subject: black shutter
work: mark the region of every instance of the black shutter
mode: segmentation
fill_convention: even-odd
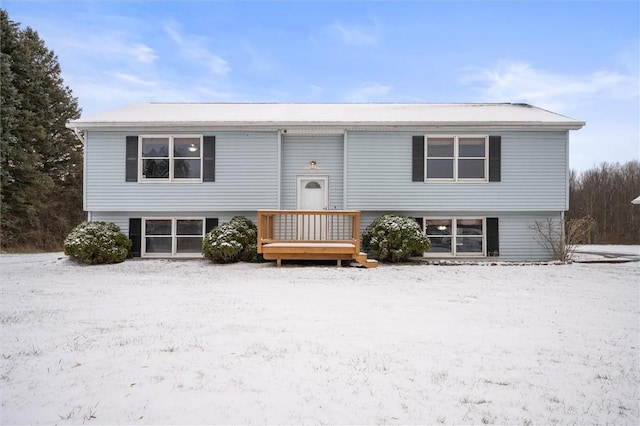
[[[424,167],[425,163],[424,140],[424,136],[413,136],[412,141],[412,182],[424,182],[425,178],[425,174]]]
[[[499,231],[498,218],[486,218],[487,254],[489,256],[499,256]]]
[[[126,139],[126,182],[137,182],[138,178],[138,136],[127,136]]]
[[[211,231],[213,229],[218,226],[218,218],[206,218],[205,227],[205,233],[207,233]]]
[[[501,182],[501,136],[489,136],[489,182]]]
[[[129,237],[132,243],[131,253],[132,257],[141,257],[141,244],[142,230],[141,228],[142,222],[141,218],[129,218]]]
[[[203,136],[203,182],[215,182],[215,136]]]

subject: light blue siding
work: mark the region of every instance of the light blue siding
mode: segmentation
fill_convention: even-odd
[[[109,211],[107,212],[92,212],[92,221],[101,221],[115,223],[125,235],[128,235],[129,229],[129,218],[151,218],[155,217],[172,218],[188,217],[199,218],[217,218],[220,224],[230,221],[233,216],[244,216],[255,223],[257,219],[257,211],[226,211],[222,212],[200,211],[187,212],[181,211],[165,211],[151,212],[145,211],[117,212]]]
[[[532,225],[537,221],[544,223],[549,217],[560,224],[562,216],[560,212],[537,212],[533,213],[484,211],[478,212],[454,211],[367,211],[361,213],[361,233],[365,230],[375,218],[385,213],[395,213],[416,218],[420,217],[498,217],[500,256],[487,258],[498,261],[546,261],[555,260],[551,254],[538,241],[536,232],[532,230]]]
[[[311,176],[316,175],[329,177],[329,209],[343,209],[343,203],[343,142],[343,136],[284,136],[282,151],[282,209],[296,209],[296,176]],[[318,168],[312,171],[308,168],[310,160],[315,160]]]
[[[434,183],[412,182],[411,171],[412,147],[411,138],[420,132],[349,132],[347,153],[348,209],[372,210],[399,209],[424,209],[433,211],[456,210],[527,211],[564,211],[567,205],[567,140],[565,132],[491,132],[491,135],[502,136],[502,171],[501,182],[473,183]]]
[[[278,162],[278,138],[276,132],[227,132],[205,133],[216,136],[216,181],[199,183],[147,183],[125,182],[125,136],[136,134],[129,132],[89,132],[85,148],[86,152],[85,206],[88,211],[162,211],[169,210],[187,212],[191,211],[254,210],[261,208],[277,208]]]
[[[411,137],[423,133],[399,131],[395,132],[349,131],[347,139],[342,136],[282,136],[280,146],[277,132],[208,132],[203,134],[216,136],[216,182],[190,184],[125,182],[125,137],[133,132],[88,132],[86,146],[85,204],[93,219],[114,222],[128,235],[129,218],[148,217],[214,217],[223,223],[240,214],[255,222],[257,209],[296,209],[296,177],[301,176],[329,176],[329,208],[362,210],[362,231],[376,217],[385,212],[393,212],[416,217],[432,216],[457,217],[499,217],[500,257],[491,259],[503,261],[527,261],[550,260],[551,256],[536,240],[531,224],[549,217],[559,221],[567,205],[567,132],[488,132],[502,137],[501,156],[501,182],[473,183],[428,183],[411,181]],[[310,160],[316,160],[319,169],[313,171],[308,168]]]

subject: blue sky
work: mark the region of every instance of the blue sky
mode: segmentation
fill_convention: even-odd
[[[386,1],[322,2],[300,1],[27,1],[3,0],[2,5],[13,21],[34,28],[58,56],[66,83],[78,98],[85,116],[136,102],[153,101],[224,102],[526,102],[588,123],[586,127],[571,134],[570,166],[580,172],[604,162],[623,162],[640,158],[640,1]]]

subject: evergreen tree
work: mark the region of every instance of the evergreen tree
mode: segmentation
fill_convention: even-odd
[[[1,230],[1,245],[3,249],[27,248],[43,250],[59,250],[66,233],[84,218],[81,201],[82,193],[82,145],[65,125],[68,120],[79,118],[80,112],[77,101],[69,88],[64,85],[58,60],[54,53],[47,48],[36,32],[30,28],[23,29],[9,19],[7,12],[0,8],[0,42],[1,46],[0,71],[1,144],[0,153],[2,207],[0,220]]]

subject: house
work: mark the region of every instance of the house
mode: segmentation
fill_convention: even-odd
[[[258,210],[359,211],[359,227],[362,231],[373,219],[387,211],[414,217],[433,243],[426,256],[461,258],[490,258],[507,261],[550,259],[550,254],[537,243],[531,224],[551,217],[560,223],[569,204],[569,131],[583,128],[583,122],[525,104],[321,104],[146,103],[135,104],[67,123],[84,142],[84,207],[90,220],[112,221],[134,240],[134,256],[200,257],[202,237],[212,227],[240,214],[256,222]]]

